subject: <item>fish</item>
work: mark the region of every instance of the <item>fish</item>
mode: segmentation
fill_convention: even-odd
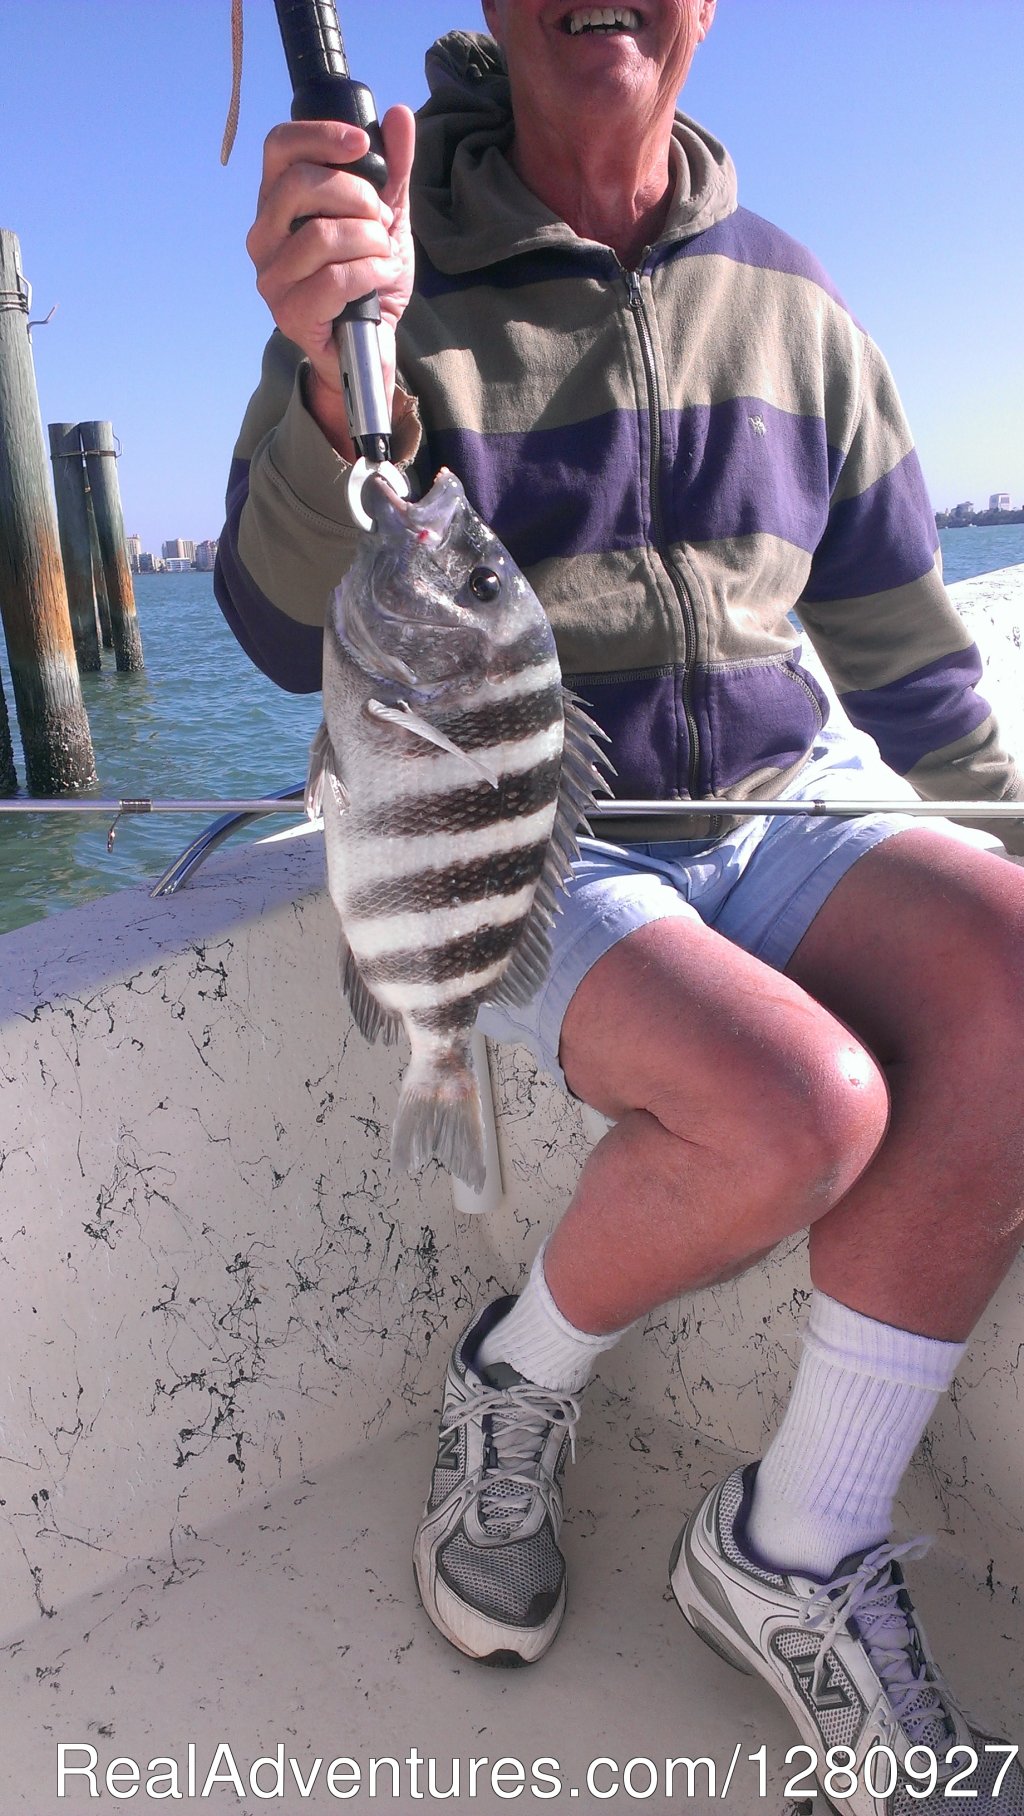
[[[392,1131],[391,1164],[412,1173],[433,1157],[476,1192],[485,1184],[483,1113],[469,1040],[481,1005],[527,1003],[539,988],[550,963],[552,925],[595,798],[609,791],[605,735],[564,686],[551,626],[539,599],[501,542],[473,509],[457,476],[443,468],[421,501],[405,501],[375,474],[362,495],[373,526],[329,604],[324,637],[323,721],[312,743],[305,804],[310,819],[323,818],[329,892],[341,924],[341,980],[355,1023],[367,1040],[392,1043],[404,1027],[410,1050]]]

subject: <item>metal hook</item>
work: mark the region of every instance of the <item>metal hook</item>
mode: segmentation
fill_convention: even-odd
[[[358,527],[367,532],[372,532],[375,525],[362,503],[363,488],[370,476],[376,475],[385,481],[398,496],[404,499],[409,497],[409,485],[405,474],[391,462],[370,462],[363,456],[352,467],[347,483],[347,499],[352,516]]]

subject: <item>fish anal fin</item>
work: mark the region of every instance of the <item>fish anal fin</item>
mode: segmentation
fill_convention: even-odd
[[[342,990],[349,1003],[357,1028],[371,1045],[381,1035],[385,1047],[394,1044],[401,1026],[401,1018],[379,1002],[365,981],[346,939],[342,934],[339,951],[339,966]]]

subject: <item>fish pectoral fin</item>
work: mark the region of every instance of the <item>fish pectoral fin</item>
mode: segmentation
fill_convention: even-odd
[[[371,698],[367,703],[366,711],[374,718],[397,727],[459,758],[476,771],[495,789],[500,785],[497,773],[473,754],[463,750],[436,727],[420,715],[404,700],[390,706]]]
[[[305,810],[309,820],[316,820],[322,812],[325,787],[329,787],[333,801],[340,811],[348,806],[350,798],[340,775],[337,756],[326,724],[323,720],[311,744],[309,767],[304,799]]]
[[[367,1041],[372,1045],[380,1035],[385,1046],[395,1044],[401,1025],[400,1017],[380,1003],[367,984],[343,934],[338,951],[342,990],[348,1001],[357,1027]]]

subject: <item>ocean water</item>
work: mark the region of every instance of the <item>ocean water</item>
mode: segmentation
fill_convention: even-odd
[[[92,734],[99,783],[90,793],[100,798],[250,798],[268,795],[305,780],[308,747],[320,720],[320,695],[295,696],[284,693],[255,669],[231,634],[215,601],[210,574],[136,576],[135,595],[146,667],[138,674],[117,674],[111,652],[105,652],[103,673],[82,675],[82,690]],[[113,853],[106,852],[108,821],[97,816],[6,816],[0,810],[0,932],[129,885],[152,883],[214,815],[131,816],[117,823]],[[17,772],[24,789],[24,774],[5,653],[0,658],[14,739]],[[240,836],[257,837],[296,823],[276,816]]]
[[[118,675],[108,652],[102,674],[82,677],[83,693],[92,731],[99,781],[92,793],[101,798],[249,798],[274,793],[305,780],[308,747],[320,719],[319,696],[285,695],[254,668],[232,637],[214,601],[211,575],[191,573],[136,577],[135,588],[146,666],[138,675]],[[5,816],[0,804],[0,933],[126,886],[153,883],[211,816],[135,816],[119,821],[112,853],[106,850],[108,822],[96,816]],[[943,566],[948,583],[1024,561],[1024,525],[942,531]],[[0,647],[0,670],[12,722],[19,779],[24,773],[5,652]],[[296,822],[274,817],[237,836],[256,837]]]
[[[1001,526],[981,526],[942,530],[939,537],[942,554],[944,578],[947,584],[1024,562],[1024,524]]]

